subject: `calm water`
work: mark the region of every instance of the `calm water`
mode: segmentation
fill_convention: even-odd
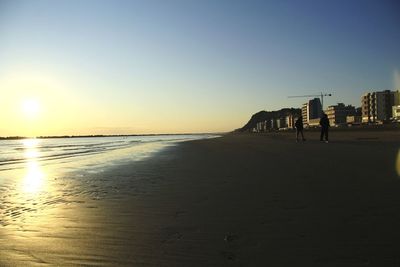
[[[87,199],[102,199],[115,192],[114,196],[118,196],[120,190],[128,190],[123,182],[123,179],[136,179],[132,177],[106,177],[100,174],[110,167],[121,163],[134,161],[149,157],[158,151],[184,141],[217,137],[210,135],[163,135],[159,136],[106,137],[92,138],[29,139],[19,140],[0,140],[0,231],[2,226],[13,227],[18,230],[23,228],[39,218],[46,218],[43,214],[61,204],[66,205],[83,202]]]

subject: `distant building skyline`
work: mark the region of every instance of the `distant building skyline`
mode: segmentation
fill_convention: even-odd
[[[327,115],[331,126],[337,127],[340,126],[365,124],[374,123],[387,123],[400,121],[400,90],[393,91],[387,90],[364,93],[361,97],[360,107],[356,107],[352,105],[346,105],[343,103],[338,103],[335,105],[329,105],[326,109],[322,110],[320,98],[315,98],[311,99],[302,105],[300,110],[302,114],[296,114],[296,112],[292,112],[283,117],[275,118],[258,122],[253,130],[256,132],[263,132],[273,130],[278,130],[293,129],[295,120],[301,115],[303,120],[304,127],[315,127],[319,126],[319,122],[323,112]],[[281,107],[281,109],[288,109],[288,107]]]

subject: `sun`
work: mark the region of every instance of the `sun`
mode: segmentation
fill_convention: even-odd
[[[33,118],[37,118],[40,112],[40,104],[38,100],[36,99],[24,99],[21,104],[21,108],[22,112],[25,117],[33,119]]]

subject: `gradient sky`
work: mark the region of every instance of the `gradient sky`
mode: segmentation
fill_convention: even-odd
[[[345,103],[360,106],[360,95],[369,90],[394,89],[393,79],[400,68],[400,1],[294,1],[174,0],[112,1],[4,1],[0,1],[0,136],[17,135],[106,134],[202,132],[229,131],[244,125],[253,113],[263,110],[275,110],[284,107],[300,107],[307,99],[287,99],[288,95],[317,94],[322,91],[334,94],[329,98],[325,98],[325,104]],[[39,110],[35,116],[28,116],[21,107],[21,102],[28,100],[39,102]]]

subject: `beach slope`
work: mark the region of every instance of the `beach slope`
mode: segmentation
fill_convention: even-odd
[[[128,266],[398,266],[400,262],[400,232],[398,228],[400,220],[400,178],[396,172],[396,159],[400,146],[397,132],[382,133],[338,132],[333,134],[335,140],[328,144],[317,141],[317,133],[309,135],[306,142],[295,143],[293,134],[271,134],[263,135],[233,134],[214,139],[191,141],[167,149],[150,159],[117,167],[98,175],[104,180],[112,180],[108,195],[102,199],[75,205],[73,209],[63,209],[62,215],[50,216],[52,224],[63,229],[62,235],[40,229],[18,252],[25,251],[36,257],[15,257],[18,241],[1,242],[7,247],[0,260],[5,265],[30,261],[36,264],[76,264]]]

